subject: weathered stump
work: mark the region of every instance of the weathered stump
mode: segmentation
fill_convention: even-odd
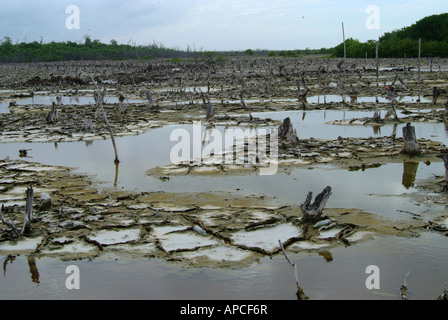
[[[153,109],[159,106],[157,105],[159,104],[154,104],[152,97],[152,96],[149,90],[146,90],[145,93],[145,95],[148,101],[150,108]]]
[[[381,116],[379,111],[375,111],[373,116],[372,121],[377,123],[381,121]]]
[[[442,155],[442,160],[443,158],[445,168],[445,172],[446,180],[445,189],[448,190],[448,153],[446,153]]]
[[[441,93],[441,90],[439,88],[435,87],[433,87],[433,94],[432,105],[435,105],[437,102],[437,100]]]
[[[403,134],[404,142],[403,153],[411,156],[420,154],[420,148],[418,144],[415,131],[415,127],[411,126],[412,125],[408,122],[404,128],[403,126]]]
[[[311,202],[313,193],[309,192],[306,199],[304,203],[300,205],[303,215],[303,221],[308,222],[316,222],[321,220],[322,213],[325,206],[328,200],[332,193],[332,189],[329,185],[316,197],[314,202],[312,205]]]
[[[279,139],[283,140],[288,143],[296,144],[300,141],[299,140],[296,130],[294,129],[290,119],[289,117],[285,118],[283,122],[280,126],[278,130],[278,133]]]
[[[46,118],[46,122],[52,124],[56,123],[58,119],[58,111],[56,103],[53,102],[51,111],[47,114]]]

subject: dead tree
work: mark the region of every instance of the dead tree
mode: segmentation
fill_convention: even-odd
[[[97,87],[97,90],[94,91],[94,98],[96,102],[97,107],[95,113],[95,118],[102,118],[106,125],[108,129],[111,136],[111,140],[113,145],[115,156],[115,161],[114,159],[115,164],[117,164],[121,161],[119,161],[117,149],[112,129],[107,117],[107,115],[103,107],[104,96],[100,92]]]
[[[446,179],[445,188],[443,189],[448,190],[448,153],[446,153],[442,155],[442,160],[443,158],[445,169],[445,173]]]
[[[30,233],[31,231],[31,223],[34,219],[33,213],[33,209],[34,191],[32,187],[28,187],[26,191],[26,201],[24,217],[24,221],[22,229],[21,234]]]
[[[390,113],[390,111],[393,113],[394,119],[395,121],[399,121],[399,120],[396,110],[395,104],[392,101],[389,105],[391,110],[389,111],[387,113],[386,117],[389,117]]]
[[[314,202],[312,205],[311,202],[313,193],[309,192],[306,199],[304,203],[300,205],[303,215],[303,222],[310,222],[314,223],[321,220],[322,213],[325,206],[328,200],[332,193],[332,189],[329,185],[316,197]]]
[[[206,119],[209,120],[213,118],[215,114],[214,108],[213,107],[209,99],[206,100],[204,95],[201,91],[201,95],[203,102],[204,107],[206,114]]]
[[[114,163],[117,164],[120,162],[118,156],[117,148],[116,145],[112,129],[110,125],[105,111],[103,114],[104,123],[105,121],[107,128],[108,126],[109,133],[110,133],[113,146],[115,155],[115,158]]]
[[[241,88],[240,93],[239,93],[241,105],[242,105],[244,109],[247,109],[248,107],[244,99],[245,87],[245,82],[243,74],[240,78]]]
[[[47,114],[46,118],[46,122],[50,124],[53,124],[57,122],[58,118],[58,110],[57,106],[55,102],[53,102],[51,111]]]
[[[159,106],[157,105],[159,104],[154,104],[153,99],[152,101],[152,96],[149,90],[146,90],[145,93],[147,99],[151,108],[153,109]]]
[[[23,235],[31,232],[31,223],[34,221],[33,210],[34,191],[32,186],[27,188],[26,193],[26,202],[24,215],[24,219],[22,229],[20,232],[15,226],[13,222],[4,218],[2,212],[4,208],[3,204],[0,210],[0,218],[2,222],[10,228],[13,238],[17,238],[21,235]]]
[[[444,119],[447,120],[448,120],[448,100],[444,106]]]
[[[418,155],[420,152],[420,148],[416,137],[415,128],[409,123],[407,123],[403,128],[403,134],[404,142],[403,153],[409,155],[413,156],[414,155]]]
[[[435,105],[437,102],[438,97],[439,97],[442,92],[439,88],[435,87],[433,87],[433,94],[432,105]]]
[[[278,130],[278,134],[280,139],[283,140],[288,143],[295,144],[299,143],[299,139],[297,133],[297,132],[293,127],[293,126],[289,117],[287,117],[280,126]]]

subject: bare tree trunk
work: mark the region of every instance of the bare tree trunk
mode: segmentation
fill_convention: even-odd
[[[113,134],[112,129],[110,125],[105,111],[103,114],[103,116],[104,120],[107,126],[110,133],[113,146],[115,155],[115,161],[114,159],[115,164],[119,163],[121,161],[119,161],[117,149],[115,141]]]
[[[407,126],[403,127],[403,132],[404,144],[403,153],[407,154],[408,155],[416,155],[420,153],[420,149],[417,140],[415,131],[415,127],[411,126],[411,124],[407,122]]]
[[[421,57],[421,39],[419,39],[418,56],[418,84],[420,84],[421,80],[421,61],[420,63]]]
[[[376,45],[376,78],[378,82],[379,76],[379,43],[377,40]]]
[[[432,105],[435,105],[437,102],[437,100],[441,93],[441,90],[439,88],[435,87],[433,87],[433,94]]]
[[[328,185],[318,196],[317,195],[313,204],[311,204],[312,196],[312,192],[309,192],[306,199],[304,203],[300,205],[303,215],[303,220],[307,222],[316,222],[322,219],[321,218],[322,212],[328,200],[332,193],[332,188]]]
[[[446,153],[442,155],[442,158],[444,162],[445,170],[446,182],[445,189],[447,189],[448,191],[448,153]]]
[[[31,231],[31,223],[34,219],[33,214],[33,209],[34,191],[32,187],[28,187],[26,191],[26,203],[24,217],[24,221],[22,229],[21,234],[30,233]]]
[[[448,120],[448,101],[447,101],[444,107],[445,108],[444,112],[444,116],[445,120]]]

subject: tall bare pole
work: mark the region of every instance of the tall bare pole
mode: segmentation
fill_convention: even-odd
[[[376,72],[377,84],[378,86],[379,70],[379,43],[380,42],[376,41]]]
[[[344,24],[342,21],[342,30],[343,36],[344,52],[344,72],[346,68],[346,48],[345,33]]]
[[[420,69],[421,63],[421,39],[419,39],[419,43],[418,60],[418,84],[420,84],[421,74],[421,67]]]

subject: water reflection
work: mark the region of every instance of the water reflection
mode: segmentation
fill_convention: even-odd
[[[34,256],[27,256],[27,261],[31,278],[32,283],[39,284],[40,282],[40,277],[35,258]],[[14,256],[7,256],[4,261],[3,264],[3,276],[5,277],[6,276],[7,264],[11,264],[15,261],[16,257]]]
[[[115,166],[115,174],[114,183],[114,187],[117,187],[118,180],[119,166],[119,162],[114,162]]]
[[[35,257],[33,256],[28,256],[27,259],[32,282],[37,284],[41,283],[39,281],[39,274],[35,260]]]
[[[372,126],[374,135],[381,135],[381,126],[377,126],[376,125]]]
[[[407,189],[414,187],[418,168],[419,166],[419,162],[417,162],[407,161],[403,163],[403,175],[402,182],[403,186]]]

